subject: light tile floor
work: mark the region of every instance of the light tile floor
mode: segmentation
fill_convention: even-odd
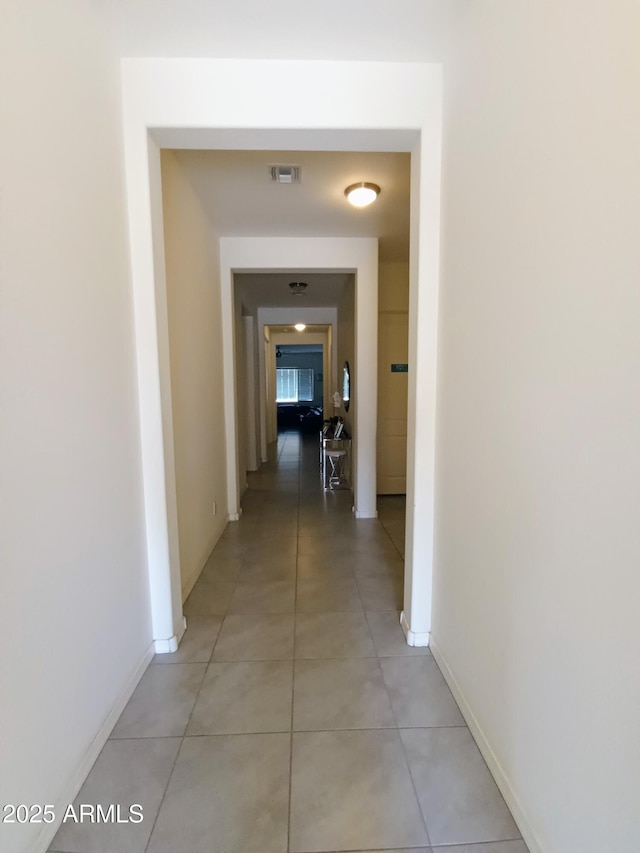
[[[134,802],[144,807],[142,824],[64,824],[49,850],[59,853],[291,853],[338,851],[409,853],[526,853],[526,847],[429,650],[407,647],[398,622],[402,598],[404,498],[380,498],[378,520],[353,520],[351,492],[323,493],[319,483],[317,441],[292,432],[281,435],[273,460],[251,476],[240,522],[228,526],[185,605],[189,627],[177,653],[157,656],[144,675],[79,794],[76,803],[120,803],[124,814]]]

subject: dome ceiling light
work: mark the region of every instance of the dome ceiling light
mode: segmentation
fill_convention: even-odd
[[[304,282],[290,282],[289,285],[291,295],[303,295],[308,287],[308,284]]]
[[[381,191],[380,187],[374,183],[364,182],[358,182],[347,187],[344,192],[350,204],[356,207],[364,207],[369,205],[376,200]]]
[[[303,332],[306,328],[306,324],[302,323],[296,323],[294,327],[298,332]]]

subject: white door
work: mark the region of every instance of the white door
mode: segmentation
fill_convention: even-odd
[[[377,494],[406,494],[407,404],[408,378],[406,370],[408,359],[408,314],[403,312],[380,312],[379,318],[378,383],[377,468]]]

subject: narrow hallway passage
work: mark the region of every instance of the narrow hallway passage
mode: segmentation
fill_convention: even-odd
[[[446,853],[526,853],[526,847],[429,650],[407,647],[399,623],[403,583],[403,499],[381,499],[381,519],[354,520],[350,491],[321,491],[317,439],[290,432],[281,435],[273,459],[250,477],[240,522],[229,524],[184,606],[189,626],[178,652],[154,657],[75,801],[81,803],[119,804],[124,815],[132,804],[142,804],[145,819],[139,823],[65,823],[50,848],[51,853],[300,853],[304,851],[409,851]]]

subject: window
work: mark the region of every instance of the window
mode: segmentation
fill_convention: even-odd
[[[276,403],[282,403],[309,402],[313,401],[314,395],[314,371],[310,368],[277,368],[276,373],[277,382],[276,393]]]

